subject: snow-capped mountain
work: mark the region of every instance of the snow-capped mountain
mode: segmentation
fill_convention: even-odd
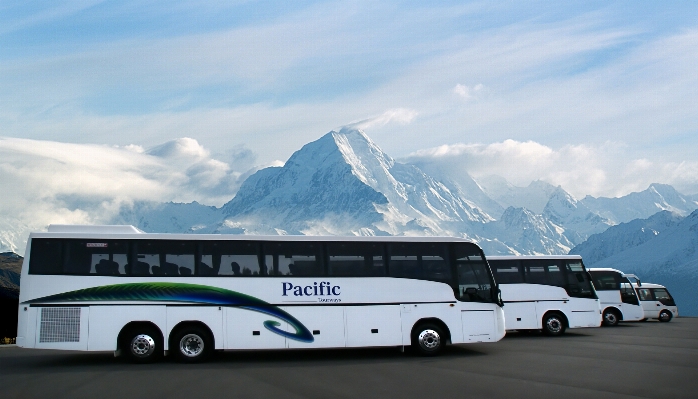
[[[553,192],[543,211],[543,216],[547,219],[559,226],[566,226],[565,235],[574,243],[580,243],[586,240],[590,235],[604,231],[614,223],[594,213],[586,206],[560,187],[558,187]]]
[[[698,201],[694,198],[683,195],[669,185],[654,183],[647,189],[641,192],[635,192],[619,198],[596,198],[588,196],[580,201],[593,212],[609,220],[614,224],[647,218],[660,211],[666,210],[684,216],[689,214],[698,208]]]
[[[263,168],[247,178],[235,196],[220,209],[193,202],[188,204],[140,202],[123,206],[117,216],[103,223],[116,224],[131,224],[147,232],[185,233],[374,235],[444,235],[470,238],[480,244],[488,254],[562,254],[594,233],[598,233],[635,213],[648,216],[662,209],[673,209],[684,215],[698,206],[695,199],[679,194],[669,186],[654,184],[644,191],[619,198],[586,198],[579,201],[560,188],[538,180],[523,188],[512,186],[503,179],[489,178],[477,183],[467,173],[456,176],[446,176],[433,165],[415,165],[399,162],[384,153],[363,131],[345,129],[331,132],[297,150],[282,167]],[[0,220],[0,251],[23,253],[29,228],[10,220]]]
[[[221,210],[215,207],[202,205],[196,202],[188,203],[179,203],[137,202],[131,205],[122,206],[119,213],[111,220],[109,224],[121,224],[132,225],[146,232],[171,233],[214,233],[223,216]]]
[[[508,207],[500,219],[484,226],[483,239],[479,242],[486,254],[518,254],[522,255],[559,254],[567,254],[573,244],[565,234],[565,229],[541,215],[537,215],[525,208]]]
[[[684,217],[668,211],[661,211],[646,219],[638,219],[611,227],[602,233],[592,235],[584,242],[571,249],[570,254],[577,254],[581,255],[587,264],[593,264],[623,251],[640,245],[675,227]]]
[[[676,300],[682,315],[698,315],[698,301],[695,297],[695,292],[698,281],[698,210],[677,222],[676,216],[664,213],[643,221],[637,221],[618,226],[594,238],[595,246],[586,245],[573,249],[572,252],[582,254],[588,267],[612,267],[628,273],[636,273],[643,281],[666,285]],[[594,261],[592,256],[587,257],[583,255],[590,252],[607,253],[607,257]],[[637,245],[632,245],[633,238],[637,239]]]
[[[244,182],[235,198],[223,206],[227,224],[236,224],[250,231],[258,231],[261,225],[283,230],[288,233],[318,234],[383,235],[408,234],[412,235],[467,234],[469,224],[489,222],[495,220],[474,204],[454,193],[444,184],[430,177],[415,166],[399,163],[386,154],[362,132],[357,130],[332,131],[318,140],[308,144],[292,155],[283,167],[262,169]]]
[[[528,209],[532,211],[536,214],[542,214],[546,205],[557,188],[554,186],[541,180],[532,181],[527,187],[518,187],[513,185],[500,176],[492,175],[478,179],[478,184],[483,188],[484,192],[504,208],[513,207],[520,207]]]

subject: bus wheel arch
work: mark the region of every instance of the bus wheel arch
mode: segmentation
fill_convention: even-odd
[[[200,321],[182,321],[175,326],[171,331],[169,335],[169,353],[171,353],[181,362],[193,363],[202,361],[209,357],[214,351],[215,347],[215,338],[210,328],[204,323]]]
[[[543,334],[550,336],[558,336],[563,335],[565,331],[568,327],[569,323],[566,317],[562,311],[553,310],[545,313],[542,319]]]
[[[164,340],[162,332],[158,326],[151,322],[147,321],[133,321],[126,324],[119,333],[117,339],[117,350],[125,353],[130,360],[136,363],[149,363],[157,360],[164,354]]]
[[[609,307],[604,309],[603,313],[602,322],[604,326],[616,326],[622,319],[622,314],[617,308],[613,307]]]
[[[447,343],[451,341],[451,335],[448,326],[441,320],[437,318],[425,318],[417,321],[414,325],[410,333],[412,347],[421,355],[426,356],[434,356],[439,354],[443,349]]]

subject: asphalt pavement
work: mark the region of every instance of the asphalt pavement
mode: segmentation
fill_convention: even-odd
[[[144,365],[131,364],[113,354],[25,349],[14,347],[0,348],[0,398],[83,398],[98,399],[121,398],[371,398],[592,398],[644,397],[649,398],[698,398],[698,318],[678,318],[669,322],[622,323],[617,327],[610,327],[570,330],[562,337],[512,333],[497,343],[449,346],[441,357],[425,358],[394,348],[228,352],[219,353],[207,363],[193,365],[176,363],[168,358],[159,363]]]

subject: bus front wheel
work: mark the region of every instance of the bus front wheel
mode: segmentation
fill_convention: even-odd
[[[561,315],[556,313],[551,313],[546,315],[543,321],[543,331],[546,335],[553,336],[558,336],[562,335],[565,331],[566,327],[565,322]]]
[[[667,322],[671,321],[672,317],[672,315],[669,311],[665,310],[664,310],[659,314],[659,318],[658,318],[660,322]]]
[[[614,326],[618,325],[620,319],[618,314],[616,310],[612,309],[608,309],[604,311],[603,316],[603,325],[608,326]]]
[[[441,328],[433,324],[423,324],[414,329],[412,341],[413,347],[417,350],[420,355],[427,356],[434,356],[440,353],[445,345],[445,336]]]
[[[152,327],[143,326],[143,327],[130,329],[124,336],[122,343],[122,347],[128,355],[131,360],[136,363],[149,363],[155,361],[162,355],[163,349],[162,341],[158,332]]]
[[[173,336],[170,350],[171,349],[179,361],[192,363],[202,361],[207,358],[213,349],[213,344],[208,332],[205,329],[198,326],[189,326],[178,330]]]

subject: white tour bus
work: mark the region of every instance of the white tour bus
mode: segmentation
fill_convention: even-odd
[[[633,284],[637,292],[643,311],[643,321],[649,319],[657,319],[661,322],[669,322],[675,317],[679,317],[678,308],[673,298],[665,287],[659,284],[645,283],[638,282]]]
[[[420,354],[435,355],[448,343],[497,342],[504,336],[504,317],[497,289],[482,250],[475,244],[458,238],[420,237],[343,237],[147,234],[131,226],[52,226],[46,232],[30,234],[22,270],[17,345],[21,347],[95,351],[115,351],[115,355],[124,354],[137,362],[147,362],[169,353],[183,361],[199,361],[217,349],[322,348],[413,345]]]
[[[644,318],[643,311],[630,279],[640,281],[638,277],[632,274],[626,274],[618,270],[610,268],[590,268],[589,270],[596,290],[601,302],[603,321],[604,326],[615,326],[621,321],[638,321]]]
[[[501,291],[506,323],[506,330],[542,330],[546,335],[562,335],[567,328],[599,327],[601,323],[601,316],[598,298],[580,256],[571,255],[561,256],[488,256],[488,261]]]

